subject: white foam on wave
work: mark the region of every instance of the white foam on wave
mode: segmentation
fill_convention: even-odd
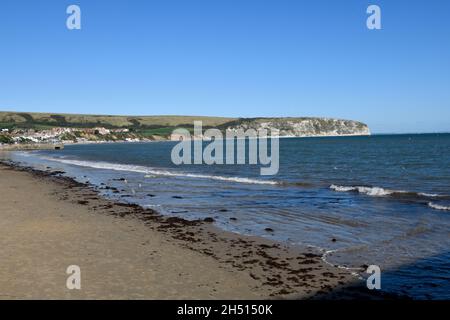
[[[375,187],[353,186],[345,186],[331,185],[330,188],[331,189],[335,191],[342,192],[357,191],[357,192],[371,196],[385,196],[390,195],[394,193],[407,193],[404,191],[398,191],[390,190],[379,187]]]
[[[443,210],[450,211],[450,206],[445,206],[437,204],[430,202],[428,204],[429,208],[430,207],[437,210]]]
[[[331,189],[339,192],[343,192],[356,191],[356,187],[342,186],[335,185],[331,185],[330,188]]]
[[[329,255],[334,253],[340,251],[339,249],[325,250],[327,249],[314,245],[307,245],[307,247],[309,247],[313,248],[318,251],[322,254],[321,259],[324,263],[332,267],[336,267],[340,269],[348,271],[351,275],[356,277],[362,280],[362,277],[356,272],[360,270],[360,268],[357,268],[349,267],[341,265],[337,265],[334,263],[329,262],[327,258],[328,256]]]
[[[177,177],[183,177],[203,179],[207,179],[240,183],[270,185],[277,185],[279,182],[267,180],[260,180],[241,177],[230,177],[210,175],[186,173],[182,172],[175,172],[164,170],[159,170],[152,168],[143,166],[123,164],[104,162],[88,161],[43,157],[47,160],[54,161],[66,164],[99,169],[144,173],[146,176],[151,177],[151,175]]]
[[[439,197],[442,195],[437,194],[425,193],[417,193],[420,195],[426,197]]]
[[[395,190],[387,189],[379,187],[355,186],[341,186],[332,184],[329,188],[335,191],[342,192],[348,192],[353,191],[371,196],[387,196],[397,194],[397,195],[401,194],[406,195],[410,194],[411,195],[415,195],[421,197],[435,198],[442,197],[446,197],[442,195],[430,193],[417,192],[419,193],[400,190]]]

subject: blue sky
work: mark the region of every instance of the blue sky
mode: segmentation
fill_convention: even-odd
[[[0,110],[137,115],[172,114],[246,117],[269,116],[324,116],[359,120],[368,124],[374,132],[423,132],[450,131],[450,0],[389,1],[371,0],[312,1],[288,0],[115,0],[42,1],[2,0],[0,6]],[[366,25],[366,7],[371,4],[380,5],[382,12],[382,30],[367,30]],[[71,31],[66,28],[66,7],[71,4],[79,5],[82,12],[82,29]]]

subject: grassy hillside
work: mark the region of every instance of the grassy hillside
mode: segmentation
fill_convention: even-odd
[[[193,130],[193,122],[196,120],[202,120],[204,128],[220,126],[228,122],[238,120],[233,118],[194,116],[119,116],[97,115],[64,114],[42,113],[2,112],[0,112],[0,129],[28,129],[43,130],[55,127],[85,128],[104,127],[109,129],[128,128],[142,137],[160,136],[165,137],[169,136],[175,127],[184,127]]]
[[[77,127],[90,128],[99,126],[107,128],[128,128],[155,129],[167,127],[172,127],[186,125],[192,125],[194,120],[202,120],[205,126],[217,126],[237,119],[231,118],[192,116],[116,116],[94,115],[63,114],[41,113],[2,112],[0,113],[0,127],[5,128],[29,128],[42,129],[54,127]]]

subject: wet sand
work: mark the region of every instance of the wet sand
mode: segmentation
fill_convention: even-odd
[[[100,197],[93,187],[61,176],[58,172],[50,173],[0,164],[0,294],[0,299],[260,299],[277,298],[300,299],[315,297],[332,298],[360,297],[365,295],[357,279],[346,270],[336,268],[323,262],[320,253],[308,248],[293,248],[261,238],[238,235],[220,230],[210,221],[189,221],[178,218],[164,217],[152,210],[129,204],[119,203]],[[70,265],[78,265],[81,269],[81,290],[70,290],[66,288],[66,268]],[[356,293],[344,288],[355,286],[359,288]]]

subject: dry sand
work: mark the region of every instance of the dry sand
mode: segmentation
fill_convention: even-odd
[[[218,230],[210,223],[202,221],[190,222],[182,219],[162,217],[152,210],[113,202],[99,197],[97,192],[90,187],[65,178],[33,171],[23,171],[0,164],[0,299],[239,299],[282,298],[307,298],[317,293],[326,294],[355,280],[347,271],[332,267],[321,261],[319,254],[308,249],[293,248],[258,238],[242,236]],[[70,265],[78,265],[81,269],[81,290],[69,290],[66,286],[66,268]]]

